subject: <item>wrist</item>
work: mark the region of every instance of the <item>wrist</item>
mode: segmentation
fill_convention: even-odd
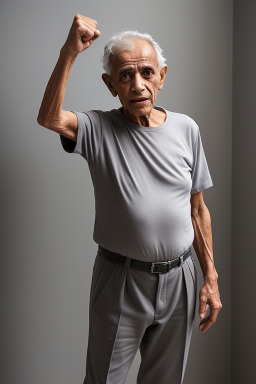
[[[60,55],[61,57],[65,57],[66,59],[69,58],[72,60],[73,60],[77,57],[78,53],[76,53],[64,45],[63,46],[60,50]]]
[[[214,269],[213,271],[207,271],[207,272],[203,274],[205,282],[212,283],[216,283],[218,279],[218,274],[215,268]]]

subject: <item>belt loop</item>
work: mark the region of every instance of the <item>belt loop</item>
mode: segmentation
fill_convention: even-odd
[[[181,257],[180,255],[179,266],[183,264],[184,262],[183,257],[184,259],[184,255],[182,255]]]
[[[124,268],[128,270],[130,268],[131,258],[127,257],[126,258]]]

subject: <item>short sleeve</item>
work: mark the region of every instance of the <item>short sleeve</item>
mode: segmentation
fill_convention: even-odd
[[[77,141],[76,142],[60,134],[60,138],[63,149],[68,153],[73,153],[81,155],[91,165],[93,164],[98,152],[101,140],[102,132],[101,121],[99,113],[95,110],[84,112],[70,111],[76,114],[78,121]]]
[[[191,174],[192,182],[191,194],[199,192],[213,186],[212,178],[211,177],[206,159],[203,147],[199,127],[197,130],[197,135],[194,146],[193,151],[193,166]]]

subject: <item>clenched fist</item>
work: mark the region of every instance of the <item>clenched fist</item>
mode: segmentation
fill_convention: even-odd
[[[90,46],[94,40],[100,36],[100,31],[96,29],[98,22],[93,19],[84,16],[76,13],[66,41],[62,49],[63,50],[71,54],[79,54]]]

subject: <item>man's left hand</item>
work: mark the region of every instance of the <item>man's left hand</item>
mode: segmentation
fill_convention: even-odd
[[[216,321],[218,313],[222,307],[222,303],[221,303],[217,280],[213,280],[205,278],[204,284],[200,291],[199,296],[200,301],[199,310],[199,314],[201,319],[199,326],[199,330],[204,332]],[[207,308],[208,304],[210,308],[210,315],[205,318]]]

